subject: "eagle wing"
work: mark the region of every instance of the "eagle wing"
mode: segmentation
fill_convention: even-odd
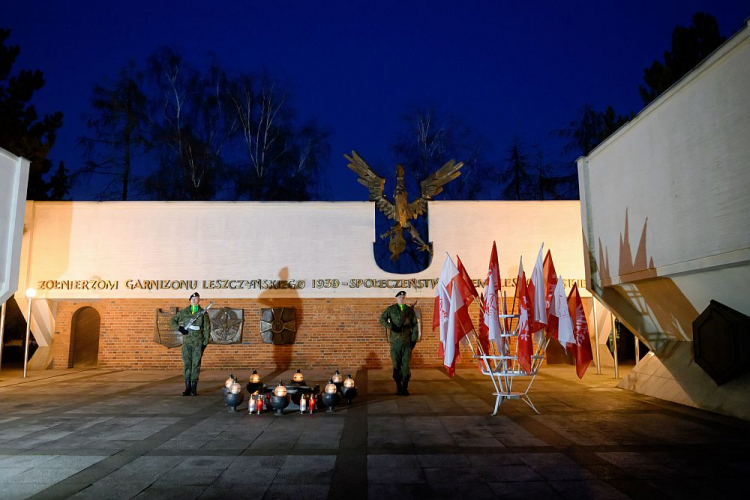
[[[438,170],[429,176],[428,178],[421,182],[421,189],[422,197],[428,200],[432,200],[435,196],[443,191],[442,186],[450,182],[460,176],[460,169],[464,166],[463,162],[456,163],[453,159],[446,163]]]
[[[357,174],[359,178],[357,182],[366,187],[369,192],[369,200],[375,202],[378,209],[386,215],[390,219],[396,219],[396,213],[395,206],[384,197],[384,193],[385,179],[378,176],[364,160],[353,150],[351,156],[344,154],[345,159],[348,161],[347,167]]]
[[[427,210],[427,202],[431,200],[443,191],[443,186],[460,176],[460,170],[464,164],[463,162],[456,163],[453,159],[446,163],[438,170],[421,182],[421,197],[413,202],[409,206],[409,216],[414,219],[421,215],[425,214]]]

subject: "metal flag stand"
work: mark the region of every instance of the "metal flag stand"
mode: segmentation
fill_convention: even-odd
[[[538,414],[540,414],[529,397],[528,393],[543,362],[550,339],[546,334],[546,329],[541,332],[534,353],[531,357],[531,370],[528,372],[522,368],[518,360],[517,347],[518,343],[516,341],[516,355],[510,355],[510,338],[518,338],[518,325],[512,330],[507,326],[506,322],[520,317],[516,314],[500,314],[501,334],[498,349],[498,354],[492,355],[483,352],[481,343],[477,342],[480,354],[475,357],[480,359],[480,366],[482,374],[490,377],[495,389],[496,402],[492,416],[496,415],[503,401],[507,399],[520,399]],[[503,309],[505,309],[505,300],[503,300]],[[522,377],[526,378],[523,380],[516,380]]]
[[[534,353],[531,357],[532,363],[530,373],[520,366],[517,354],[513,355],[507,354],[489,355],[485,354],[478,356],[482,361],[482,373],[490,377],[495,388],[496,403],[492,415],[496,415],[503,401],[507,399],[521,399],[538,414],[540,413],[536,408],[528,395],[530,389],[543,362],[549,340],[547,336],[542,336],[541,340],[537,345]],[[501,341],[507,346],[511,338],[518,337],[518,331],[516,327],[513,331],[501,334]],[[519,315],[500,315],[500,318],[517,318]],[[523,376],[527,380],[516,380]]]

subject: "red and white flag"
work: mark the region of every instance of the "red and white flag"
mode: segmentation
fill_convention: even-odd
[[[458,275],[458,270],[450,257],[446,252],[446,257],[439,281],[435,291],[436,295],[433,313],[433,330],[440,327],[441,356],[444,350],[445,338],[445,334],[449,317],[450,299],[450,294],[453,284],[453,278]]]
[[[460,276],[457,268],[447,253],[446,258],[436,292],[433,320],[433,329],[440,327],[440,354],[444,359],[444,363],[451,377],[455,369],[455,362],[459,355],[458,344],[464,336],[471,332],[474,328],[468,313],[468,309],[459,290],[459,284]]]
[[[531,315],[530,319],[531,323],[531,332],[535,332],[543,329],[546,325],[547,317],[547,313],[545,301],[546,291],[544,279],[542,255],[543,247],[543,243],[539,251],[528,288],[529,299],[531,302]]]
[[[545,280],[546,295],[545,296],[545,302],[547,313],[547,334],[549,337],[557,339],[558,323],[558,316],[551,313],[553,305],[555,291],[558,279],[552,259],[551,253],[548,249],[543,265],[543,269]]]
[[[479,295],[471,279],[458,256],[457,257],[457,263],[458,275],[453,278],[454,284],[452,288],[451,295],[456,292],[460,294],[459,307],[457,311],[458,330],[461,339],[474,330],[474,326],[469,314],[469,306],[473,300],[479,296]]]
[[[501,345],[502,340],[501,333],[501,328],[499,318],[499,293],[501,288],[500,281],[499,265],[497,251],[495,241],[493,244],[487,278],[488,281],[486,289],[485,303],[483,321],[487,328],[489,340],[494,341],[498,347],[498,353],[504,352]]]
[[[457,267],[459,275],[457,281],[457,285],[463,299],[467,307],[472,303],[475,298],[478,298],[479,295],[473,282],[468,273],[463,265],[459,256],[457,256]]]
[[[459,293],[453,292],[449,300],[449,317],[446,332],[446,337],[444,345],[444,364],[449,376],[452,377],[455,373],[455,365],[460,353],[459,349],[460,335],[458,331],[459,329],[458,312],[461,306],[459,304],[462,300]]]
[[[568,348],[567,344],[575,344],[575,340],[573,332],[573,326],[571,318],[567,299],[565,293],[562,278],[557,280],[553,295],[553,298],[550,304],[549,318],[556,326],[554,336],[566,351]],[[549,334],[552,338],[552,333]]]
[[[558,279],[550,251],[548,250],[543,263],[543,271],[545,280],[546,294],[545,298],[547,310],[549,309]]]
[[[526,283],[526,278],[521,258],[519,265],[519,271],[516,289],[516,296],[519,306],[519,313],[517,353],[519,363],[526,372],[531,372],[531,358],[533,351],[533,345],[532,334],[530,322],[532,318],[530,316],[530,300]]]
[[[480,313],[479,318],[479,323],[477,339],[482,349],[477,348],[477,356],[490,354],[490,340],[488,336],[488,328],[485,323],[484,319],[484,315]],[[481,373],[484,366],[489,370],[489,364],[480,361],[477,366]],[[480,294],[479,300],[485,310],[486,310],[485,295]]]
[[[572,347],[572,352],[576,362],[576,371],[579,378],[582,378],[585,372],[593,359],[593,355],[587,322],[582,301],[576,284],[575,283],[568,298],[568,304],[574,327],[574,334],[575,342]]]

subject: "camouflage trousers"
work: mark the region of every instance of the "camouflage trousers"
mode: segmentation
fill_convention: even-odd
[[[182,348],[183,376],[186,381],[198,381],[203,350],[202,339],[195,339],[185,338]]]
[[[393,379],[398,382],[405,381],[409,382],[411,373],[409,365],[412,353],[412,348],[409,340],[392,339],[390,343],[391,345],[390,354],[393,365]]]

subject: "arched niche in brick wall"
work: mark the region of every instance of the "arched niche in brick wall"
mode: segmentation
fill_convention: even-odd
[[[99,335],[100,335],[100,316],[96,309],[87,306],[79,309],[73,314],[71,329],[71,337],[69,363],[69,368],[77,368],[96,367],[98,363]]]

